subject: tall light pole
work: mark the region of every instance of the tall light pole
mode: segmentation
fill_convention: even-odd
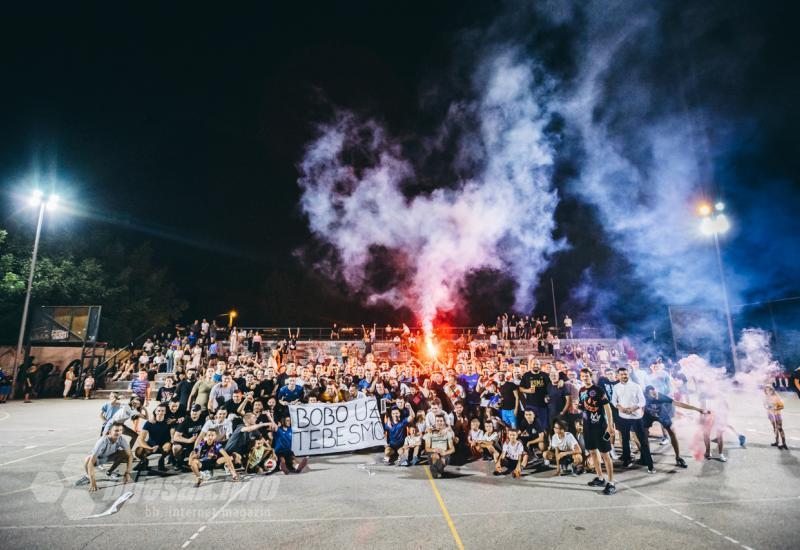
[[[698,206],[698,212],[702,218],[700,228],[704,234],[713,236],[720,279],[721,283],[727,326],[728,336],[734,371],[738,372],[738,364],[732,318],[722,260],[719,239],[719,235],[727,232],[730,228],[730,223],[723,212],[725,205],[721,202],[717,202],[713,207],[707,203],[703,203]]]
[[[22,351],[31,295],[42,225],[44,217],[45,210],[49,208],[54,208],[58,202],[58,196],[54,194],[45,197],[42,191],[37,189],[33,193],[29,201],[32,206],[38,206],[39,210],[30,268],[18,340],[17,346],[14,357],[12,384],[12,397],[17,382],[19,370],[19,359],[22,355]]]

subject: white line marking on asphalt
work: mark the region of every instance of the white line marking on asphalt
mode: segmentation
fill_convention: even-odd
[[[734,539],[728,537],[719,531],[710,527],[703,523],[697,520],[693,520],[688,516],[682,514],[678,514],[685,518],[689,521],[693,521],[697,525],[705,529],[718,536],[723,537],[732,541],[736,544],[740,544]],[[658,500],[645,494],[631,486],[620,483],[618,484],[621,485],[641,496],[657,504],[661,504]],[[676,503],[673,503],[672,506],[680,506]]]
[[[243,483],[237,492],[235,492],[212,516],[191,535],[189,539],[184,542],[181,548],[185,548],[198,537],[201,532],[206,528],[207,524],[213,522],[226,507],[248,486]]]
[[[4,413],[0,413],[0,414],[4,414],[6,416],[1,417],[0,420],[1,421],[8,419],[11,416],[10,413],[6,412],[2,412]]]
[[[2,467],[19,462],[43,455],[58,451],[72,446],[79,445],[91,441],[95,441],[99,438],[93,437],[74,442],[64,446],[51,449],[38,453],[24,457],[22,457],[0,464],[0,467]]]
[[[772,503],[798,499],[800,496],[718,501],[706,501],[671,503],[663,505],[655,504],[624,505],[616,506],[560,508],[505,511],[452,513],[453,517],[484,515],[523,514],[529,515],[533,513],[593,512],[600,510],[641,509],[654,508],[670,506],[705,506],[719,504],[731,504],[765,502]],[[441,519],[441,513],[434,514],[398,515],[321,517],[309,518],[282,518],[235,520],[219,520],[214,523],[218,525],[226,525],[276,523],[341,522],[354,521],[394,520],[411,519]],[[141,527],[191,526],[198,525],[198,533],[203,529],[207,522],[197,521],[182,521],[184,522],[100,523],[86,523],[60,524],[0,526],[0,531],[23,529],[61,529],[103,527],[107,528],[136,526]],[[689,521],[695,521],[687,515],[679,514]]]
[[[724,538],[735,544],[739,544],[739,541],[736,540],[728,536],[724,536]]]

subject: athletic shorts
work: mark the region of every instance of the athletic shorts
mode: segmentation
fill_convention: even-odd
[[[217,459],[207,459],[201,461],[201,466],[200,471],[212,471],[218,466]]]
[[[672,425],[672,419],[668,416],[662,416],[658,417],[645,413],[643,418],[644,424],[645,429],[648,430],[654,423],[658,422],[665,428],[669,429]]]
[[[516,412],[512,410],[501,409],[501,419],[504,424],[511,428],[516,429],[517,425]]]
[[[610,441],[605,440],[603,436],[606,434],[606,428],[605,424],[601,424],[600,427],[591,427],[590,423],[584,426],[584,440],[587,451],[597,449],[602,453],[609,452],[611,449]]]

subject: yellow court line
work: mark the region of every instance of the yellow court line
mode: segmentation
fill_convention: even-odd
[[[447,509],[440,493],[435,483],[428,466],[424,466],[424,469],[430,482],[430,484],[446,521],[448,525],[457,547],[461,550],[464,550],[464,546]]]

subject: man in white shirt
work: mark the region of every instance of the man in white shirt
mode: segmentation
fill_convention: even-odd
[[[571,319],[567,314],[564,318],[563,324],[565,331],[565,338],[570,339],[572,338],[572,328],[573,324]]]
[[[623,467],[628,467],[632,463],[630,447],[630,430],[634,431],[639,441],[641,456],[639,463],[648,467],[648,473],[655,473],[652,457],[650,453],[648,439],[643,422],[644,410],[646,403],[642,386],[630,380],[629,374],[626,367],[621,367],[617,370],[619,383],[615,385],[611,401],[619,413],[619,419],[618,428],[622,435],[623,452],[622,457]]]

